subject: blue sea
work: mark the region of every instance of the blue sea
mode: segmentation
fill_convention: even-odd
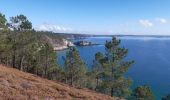
[[[133,80],[133,84],[132,88],[142,85],[149,85],[153,90],[156,96],[157,100],[161,100],[161,97],[167,95],[170,91],[170,38],[166,37],[137,37],[125,36],[123,37],[117,37],[122,40],[121,41],[121,46],[127,48],[129,51],[128,55],[125,59],[129,60],[133,60],[136,62],[135,63],[129,70],[126,74],[127,77],[131,77]],[[92,63],[96,52],[101,52],[105,53],[105,49],[104,45],[106,40],[110,40],[113,38],[109,37],[89,37],[91,38],[82,39],[80,40],[90,41],[93,43],[99,43],[100,45],[89,46],[81,47],[77,47],[83,60],[85,61],[88,66],[89,70],[91,69]],[[63,65],[62,55],[63,56],[65,56],[65,50],[63,51],[58,52],[58,56],[60,64]]]

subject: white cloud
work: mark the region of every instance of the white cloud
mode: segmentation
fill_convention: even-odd
[[[164,18],[157,18],[155,19],[158,23],[159,22],[163,24],[167,23],[167,20]]]
[[[46,31],[59,32],[71,32],[72,30],[73,29],[69,27],[65,27],[54,24],[48,23],[44,23],[40,25],[36,27],[35,26],[35,30],[40,31]]]
[[[142,26],[147,27],[152,27],[153,25],[154,24],[150,21],[145,19],[146,20],[141,20],[143,19],[139,20],[139,22]]]

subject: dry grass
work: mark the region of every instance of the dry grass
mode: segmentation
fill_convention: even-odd
[[[106,95],[97,93],[93,91],[86,89],[77,89],[73,87],[68,86],[68,85],[52,81],[35,76],[35,75],[23,72],[20,71],[12,68],[8,68],[2,65],[0,65],[0,100],[118,100],[116,99]]]

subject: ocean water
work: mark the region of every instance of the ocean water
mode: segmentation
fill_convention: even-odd
[[[121,39],[121,46],[127,48],[129,51],[128,56],[124,59],[131,60],[135,60],[135,63],[129,70],[126,74],[127,77],[131,77],[133,80],[133,84],[132,88],[142,85],[149,85],[153,90],[156,96],[157,100],[161,100],[161,97],[170,93],[170,38],[162,37],[164,38],[154,37],[117,37]],[[90,41],[94,43],[98,43],[102,45],[89,46],[81,47],[77,47],[83,60],[85,61],[88,66],[89,69],[91,69],[92,63],[96,52],[101,52],[105,53],[105,49],[104,45],[106,40],[111,40],[111,37],[90,37],[82,40]],[[62,51],[58,52],[58,57],[60,65],[63,65],[64,63],[63,59],[62,59],[65,54],[66,51]]]

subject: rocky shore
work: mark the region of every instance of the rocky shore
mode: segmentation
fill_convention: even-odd
[[[73,45],[80,46],[86,46],[99,45],[99,44],[94,43],[87,41],[78,41],[73,43],[75,44]]]
[[[57,51],[64,50],[68,48],[69,47],[75,46],[72,42],[65,39],[62,40],[63,44],[56,44],[58,45],[54,46],[54,50]]]

